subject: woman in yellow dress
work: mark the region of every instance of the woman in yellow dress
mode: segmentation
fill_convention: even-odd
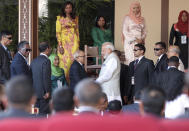
[[[57,46],[58,51],[58,55],[60,60],[59,66],[64,69],[66,78],[67,78],[68,81],[69,71],[70,67],[73,61],[73,55],[79,48],[79,36],[78,21],[78,17],[76,16],[75,15],[73,11],[73,5],[70,1],[66,2],[62,10],[62,14],[58,16],[57,15],[56,28],[56,35],[58,43],[58,48]],[[63,48],[64,50],[64,55],[62,52]]]

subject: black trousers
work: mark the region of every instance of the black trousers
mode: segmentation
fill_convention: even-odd
[[[50,99],[46,99],[40,98],[39,100],[38,98],[35,104],[35,107],[39,108],[39,115],[45,115],[50,113],[50,109],[49,102]]]

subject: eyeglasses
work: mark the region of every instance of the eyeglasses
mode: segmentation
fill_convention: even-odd
[[[162,48],[154,48],[154,51],[158,51],[163,49]]]
[[[141,49],[133,49],[134,53],[135,52],[139,50],[143,50]]]
[[[31,49],[26,49],[26,52],[31,52],[33,50]]]

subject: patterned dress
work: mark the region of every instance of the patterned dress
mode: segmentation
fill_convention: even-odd
[[[79,38],[78,21],[78,17],[74,18],[76,19],[71,19],[67,17],[65,18],[61,16],[57,16],[56,27],[56,35],[58,42],[59,46],[62,46],[64,49],[64,53],[63,55],[58,52],[58,54],[60,61],[59,67],[64,69],[66,78],[68,79],[69,74],[69,70],[71,65],[73,61],[73,55],[79,48]]]
[[[146,33],[146,31],[145,22],[144,22],[140,24],[135,23],[129,16],[126,16],[124,20],[123,27],[123,32],[122,32],[125,38],[124,43],[124,47],[126,62],[127,65],[129,65],[129,63],[135,60],[133,49],[134,49],[134,45],[137,44],[136,39],[136,38],[141,39],[145,39],[147,31]]]

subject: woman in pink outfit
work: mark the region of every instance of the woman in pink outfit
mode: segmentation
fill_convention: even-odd
[[[135,60],[134,53],[133,54],[134,45],[138,43],[144,43],[146,36],[146,30],[144,18],[141,15],[141,7],[139,2],[135,2],[131,4],[130,8],[130,12],[129,14],[125,16],[123,24],[122,37],[122,42],[124,43],[124,47],[126,62],[127,65],[129,65],[129,63]]]

